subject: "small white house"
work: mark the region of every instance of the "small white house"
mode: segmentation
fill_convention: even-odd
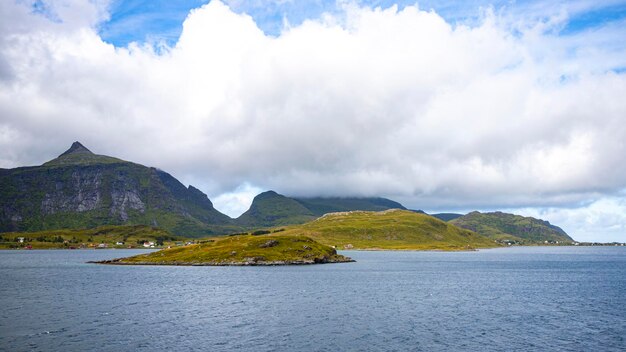
[[[154,242],[144,242],[143,245],[143,247],[148,248],[154,248],[154,244],[155,246]]]
[[[124,245],[124,242],[120,241],[116,242],[116,245]]]
[[[17,240],[19,243],[24,243],[25,239],[24,237],[18,237]]]

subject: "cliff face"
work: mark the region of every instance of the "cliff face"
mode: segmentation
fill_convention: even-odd
[[[214,209],[212,204],[205,194],[192,186],[186,187],[173,177],[162,171],[110,157],[94,154],[76,141],[70,149],[55,159],[40,166],[0,170],[0,232],[13,231],[33,231],[60,228],[85,228],[109,224],[139,224],[162,227],[176,234],[188,236],[199,236],[228,231],[233,226],[230,218]]]

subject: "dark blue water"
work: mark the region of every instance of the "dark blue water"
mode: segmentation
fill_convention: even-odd
[[[549,351],[626,351],[626,247],[527,247],[456,253],[420,252],[347,252],[357,263],[283,267],[201,267],[103,266],[84,262],[136,254],[136,250],[24,251],[0,251],[0,350],[9,351]]]

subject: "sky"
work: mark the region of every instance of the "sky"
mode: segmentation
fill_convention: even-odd
[[[599,0],[545,1],[347,1],[234,0],[214,1],[7,0],[0,3],[0,169],[40,164],[57,156],[77,140],[95,152],[164,169],[187,185],[191,184],[207,193],[218,209],[234,217],[246,210],[256,193],[271,189],[289,196],[383,196],[429,212],[505,211],[542,218],[560,226],[578,241],[626,241],[626,1]]]

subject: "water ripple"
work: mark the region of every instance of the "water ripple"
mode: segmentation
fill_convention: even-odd
[[[539,247],[459,253],[405,252],[349,252],[358,263],[297,267],[245,268],[177,267],[123,267],[90,265],[84,262],[133,254],[137,251],[0,251],[0,295],[4,303],[0,317],[0,351],[394,351],[626,351],[626,250],[622,248],[543,248]]]

